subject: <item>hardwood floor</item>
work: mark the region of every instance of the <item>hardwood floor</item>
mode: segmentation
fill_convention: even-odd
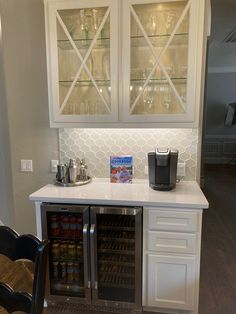
[[[210,208],[204,212],[203,223],[203,227],[201,259],[200,297],[200,307],[199,314],[236,314],[236,165],[222,166],[210,166],[206,167],[206,180],[204,192],[210,204]]]

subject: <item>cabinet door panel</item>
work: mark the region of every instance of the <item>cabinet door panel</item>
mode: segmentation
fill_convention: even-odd
[[[49,89],[50,115],[51,122],[106,122],[117,121],[118,117],[117,102],[118,60],[118,37],[114,35],[117,30],[118,16],[117,17],[118,1],[104,0],[98,2],[93,0],[87,1],[46,1],[46,2],[46,15],[47,21],[46,25],[47,35]]]
[[[123,13],[125,29],[123,33],[123,63],[124,67],[123,102],[124,106],[123,111],[124,120],[132,122],[146,122],[148,118],[148,122],[189,122],[194,120],[194,78],[192,75],[195,66],[196,53],[192,44],[196,31],[192,26],[195,21],[193,11],[196,16],[196,4],[189,0],[173,1],[167,1],[129,0],[124,2],[123,7]]]
[[[146,296],[146,302],[145,306],[174,309],[193,310],[193,300],[195,281],[196,279],[194,274],[195,264],[195,257],[171,256],[157,255],[147,254],[147,269]]]

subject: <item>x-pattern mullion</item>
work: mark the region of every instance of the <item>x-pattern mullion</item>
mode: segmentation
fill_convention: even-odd
[[[70,34],[67,29],[66,26],[58,13],[56,13],[57,18],[63,29],[70,42],[76,53],[81,62],[81,64],[70,87],[60,108],[59,114],[60,112],[61,114],[65,107],[73,89],[80,75],[82,70],[84,69],[92,82],[99,96],[100,96],[108,111],[109,113],[111,109],[109,106],[103,96],[100,92],[96,82],[93,77],[86,63],[96,42],[101,31],[105,24],[110,12],[110,8],[108,8],[100,25],[94,37],[84,58],[83,58],[76,45]]]
[[[185,110],[185,107],[183,102],[170,77],[162,63],[161,60],[162,55],[165,53],[173,39],[179,27],[187,13],[189,9],[190,5],[190,0],[185,7],[175,27],[166,44],[161,51],[157,54],[154,48],[152,43],[149,39],[147,33],[144,28],[141,22],[132,5],[130,7],[133,16],[138,26],[147,42],[155,60],[155,62],[152,69],[139,93],[135,100],[130,109],[130,113],[132,113],[135,108],[137,104],[139,99],[147,86],[157,66],[159,65],[165,76],[168,82],[173,90],[183,109]]]

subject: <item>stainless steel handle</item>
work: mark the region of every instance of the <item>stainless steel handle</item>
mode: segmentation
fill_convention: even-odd
[[[84,224],[83,231],[83,244],[84,262],[84,278],[85,288],[90,289],[91,287],[91,282],[89,270],[89,257],[88,242],[88,238],[89,226],[88,224]]]
[[[92,288],[96,290],[97,290],[98,286],[97,277],[97,262],[95,257],[96,247],[96,225],[94,224],[92,224],[90,230],[90,235],[91,247],[90,245],[91,251],[91,262],[92,280]]]

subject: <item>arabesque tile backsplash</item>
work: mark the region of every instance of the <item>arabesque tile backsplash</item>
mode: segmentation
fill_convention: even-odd
[[[89,174],[95,177],[109,177],[109,161],[111,155],[132,155],[134,159],[134,177],[142,179],[147,177],[144,170],[147,163],[147,153],[155,150],[156,147],[167,147],[179,150],[179,161],[186,161],[186,175],[184,180],[192,180],[196,179],[198,138],[198,129],[74,129],[68,128],[59,130],[60,162],[67,162],[71,158],[80,158],[84,157],[88,166]]]

